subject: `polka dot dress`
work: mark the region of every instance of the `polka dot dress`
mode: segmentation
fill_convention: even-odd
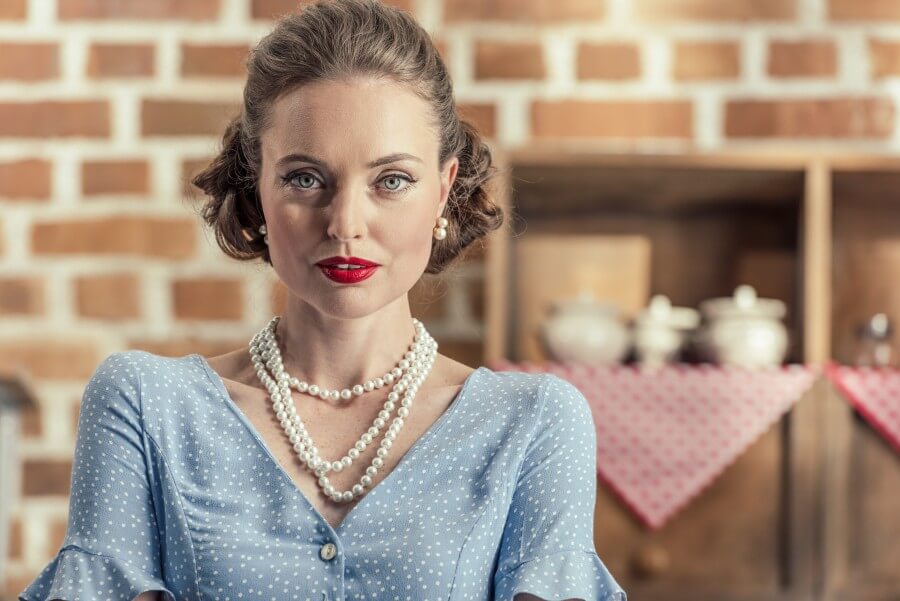
[[[397,466],[333,528],[296,486],[227,392],[223,381],[200,354],[171,358],[131,349],[109,355],[93,373],[85,389],[76,438],[67,533],[57,555],[18,597],[19,601],[76,600],[130,600],[145,591],[161,591],[165,601],[311,600],[510,601],[520,592],[549,600],[626,601],[626,595],[593,549],[593,515],[596,491],[596,436],[588,403],[576,387],[556,375],[498,371],[482,366],[470,374],[453,403],[405,454]]]

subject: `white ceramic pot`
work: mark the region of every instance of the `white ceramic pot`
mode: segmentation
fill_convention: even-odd
[[[587,293],[573,298],[556,301],[553,305],[548,316],[540,326],[540,337],[548,354],[556,361],[567,362],[578,362],[595,365],[612,364],[623,360],[630,347],[630,336],[628,330],[620,320],[618,309],[613,305],[599,301]]]
[[[699,337],[701,350],[708,360],[724,365],[752,368],[774,367],[783,363],[788,345],[788,331],[781,321],[786,312],[786,305],[778,299],[759,299],[753,286],[741,285],[735,291],[733,297],[716,298],[702,302],[700,308],[707,322]]]
[[[664,295],[654,295],[647,308],[636,318],[634,332],[634,343],[638,362],[645,367],[657,367],[676,359],[685,341],[685,334],[699,325],[699,314],[696,310],[685,307],[673,307],[669,298]]]

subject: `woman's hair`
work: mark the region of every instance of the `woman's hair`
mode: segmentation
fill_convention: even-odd
[[[201,210],[203,219],[214,230],[218,245],[228,256],[245,261],[260,257],[271,266],[268,248],[257,230],[264,221],[257,186],[261,162],[260,135],[271,123],[272,106],[280,96],[310,82],[368,75],[405,85],[430,105],[434,117],[433,130],[439,137],[439,166],[455,155],[459,160],[457,174],[449,193],[444,216],[448,219],[446,238],[434,242],[426,273],[439,274],[457,255],[474,241],[502,226],[503,211],[491,198],[485,186],[496,171],[490,150],[472,124],[459,117],[454,99],[451,78],[428,33],[406,12],[383,5],[379,0],[321,0],[282,17],[250,53],[247,60],[248,77],[244,88],[242,114],[232,120],[224,132],[222,149],[212,162],[190,181],[210,197]]]

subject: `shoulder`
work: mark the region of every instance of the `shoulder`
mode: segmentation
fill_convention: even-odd
[[[577,413],[589,409],[585,397],[577,387],[567,380],[555,374],[547,372],[496,371],[486,367],[481,367],[486,373],[484,380],[488,382],[492,390],[497,393],[516,397],[520,403],[525,403],[532,414],[543,414],[546,406],[551,404],[557,409],[562,408],[569,412]]]
[[[501,407],[510,413],[510,427],[517,423],[523,427],[528,440],[534,439],[542,432],[558,432],[582,428],[593,429],[592,412],[585,397],[577,387],[566,379],[548,372],[497,371],[481,366],[482,375],[477,381],[478,395],[490,400],[485,406],[496,410]]]
[[[85,391],[85,396],[99,396],[109,399],[119,399],[127,401],[138,409],[141,402],[141,392],[148,384],[152,387],[155,379],[169,377],[176,372],[178,362],[186,360],[190,357],[168,357],[137,349],[130,349],[110,353],[102,359],[90,376]]]
[[[128,349],[130,350],[115,351],[105,357],[94,370],[92,378],[102,378],[106,381],[125,383],[133,385],[139,385],[141,379],[157,372],[161,369],[171,368],[173,362],[179,358],[168,357],[137,349]]]

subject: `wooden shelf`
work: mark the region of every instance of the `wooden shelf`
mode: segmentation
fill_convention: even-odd
[[[900,321],[900,213],[900,157],[782,150],[734,152],[723,154],[612,154],[567,144],[533,146],[494,153],[501,170],[493,192],[508,216],[504,227],[491,235],[487,244],[485,360],[533,360],[534,347],[528,340],[534,308],[522,313],[523,281],[539,290],[540,274],[516,258],[531,240],[544,236],[642,237],[651,245],[648,274],[636,269],[620,269],[621,286],[642,290],[630,277],[647,279],[646,294],[667,293],[675,304],[694,306],[708,297],[728,295],[738,283],[752,283],[763,296],[780,298],[788,303],[788,323],[793,343],[788,361],[821,364],[833,358],[846,362],[853,349],[852,325],[879,310]],[[648,534],[601,486],[598,490],[595,527],[596,549],[635,599],[674,599],[673,590],[690,599],[888,599],[900,589],[900,574],[886,574],[884,565],[900,565],[900,553],[888,536],[900,530],[900,517],[880,510],[895,507],[900,494],[900,469],[896,458],[827,385],[819,386],[685,511],[659,533]],[[658,575],[641,575],[635,567],[653,549],[689,559]],[[554,281],[560,281],[568,266],[559,266]]]

